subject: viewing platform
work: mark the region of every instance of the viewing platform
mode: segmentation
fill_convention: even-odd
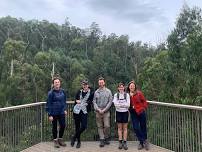
[[[67,147],[63,147],[57,148],[57,149],[53,147],[53,143],[51,142],[45,142],[37,144],[29,148],[22,151],[23,152],[114,152],[121,151],[117,148],[118,146],[118,141],[112,141],[110,145],[106,145],[105,147],[101,148],[99,146],[99,142],[89,142],[86,141],[82,142],[82,147],[78,149],[75,148],[75,146],[73,147],[70,146],[70,142],[65,142],[67,143]],[[129,152],[139,152],[139,150],[137,150],[138,142],[133,141],[129,141],[128,144],[128,150],[125,151]],[[170,150],[168,150],[164,148],[158,147],[160,146],[150,145],[150,152],[173,152]],[[145,150],[141,150],[141,152],[147,151]],[[122,150],[124,151],[126,150]]]
[[[99,148],[99,141],[95,117],[95,113],[91,111],[88,117],[88,127],[81,137],[81,148],[79,149],[70,146],[70,138],[74,132],[74,123],[72,110],[73,104],[72,102],[68,102],[68,114],[66,118],[66,122],[67,126],[65,130],[64,139],[67,144],[67,147],[62,147],[58,149],[55,149],[51,140],[51,124],[48,120],[47,114],[45,110],[45,102],[35,103],[10,107],[0,108],[0,152],[17,152],[21,151],[26,152],[77,152],[106,152],[108,151],[113,152],[118,151],[118,143],[117,126],[115,122],[115,108],[111,107],[111,144],[107,145],[103,148]],[[149,152],[165,152],[169,151],[182,152],[202,152],[202,107],[158,102],[153,101],[149,101],[149,107],[147,111],[147,118],[148,138],[150,143],[151,143]],[[131,122],[129,122],[128,131],[128,152],[136,152],[138,143],[132,128]]]

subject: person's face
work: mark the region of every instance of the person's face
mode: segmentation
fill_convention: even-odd
[[[104,80],[100,80],[98,81],[99,87],[103,88],[105,85],[105,81]]]
[[[133,83],[132,82],[129,86],[130,91],[135,91],[136,87],[135,89],[135,84]]]
[[[59,89],[61,85],[60,80],[59,79],[55,79],[53,85],[55,89]]]
[[[119,93],[120,92],[124,92],[124,86],[122,85],[121,84],[118,88]]]
[[[82,86],[83,90],[87,90],[89,86],[88,84],[82,84]]]

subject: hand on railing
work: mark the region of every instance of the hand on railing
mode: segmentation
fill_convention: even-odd
[[[65,109],[64,114],[67,115],[67,111]]]

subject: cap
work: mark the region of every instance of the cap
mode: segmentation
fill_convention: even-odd
[[[86,85],[88,84],[88,80],[82,80],[81,84]]]

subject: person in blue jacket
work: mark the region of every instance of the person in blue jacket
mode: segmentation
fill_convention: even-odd
[[[48,93],[48,97],[46,107],[48,114],[49,121],[52,122],[52,133],[53,137],[54,145],[55,148],[59,148],[61,146],[66,146],[65,142],[62,139],[64,133],[65,127],[65,115],[67,115],[67,110],[66,112],[67,107],[66,98],[66,94],[62,88],[61,87],[61,81],[59,77],[55,77],[52,81],[53,87]],[[57,127],[58,121],[60,126],[59,129],[59,139],[58,136],[58,132]]]

